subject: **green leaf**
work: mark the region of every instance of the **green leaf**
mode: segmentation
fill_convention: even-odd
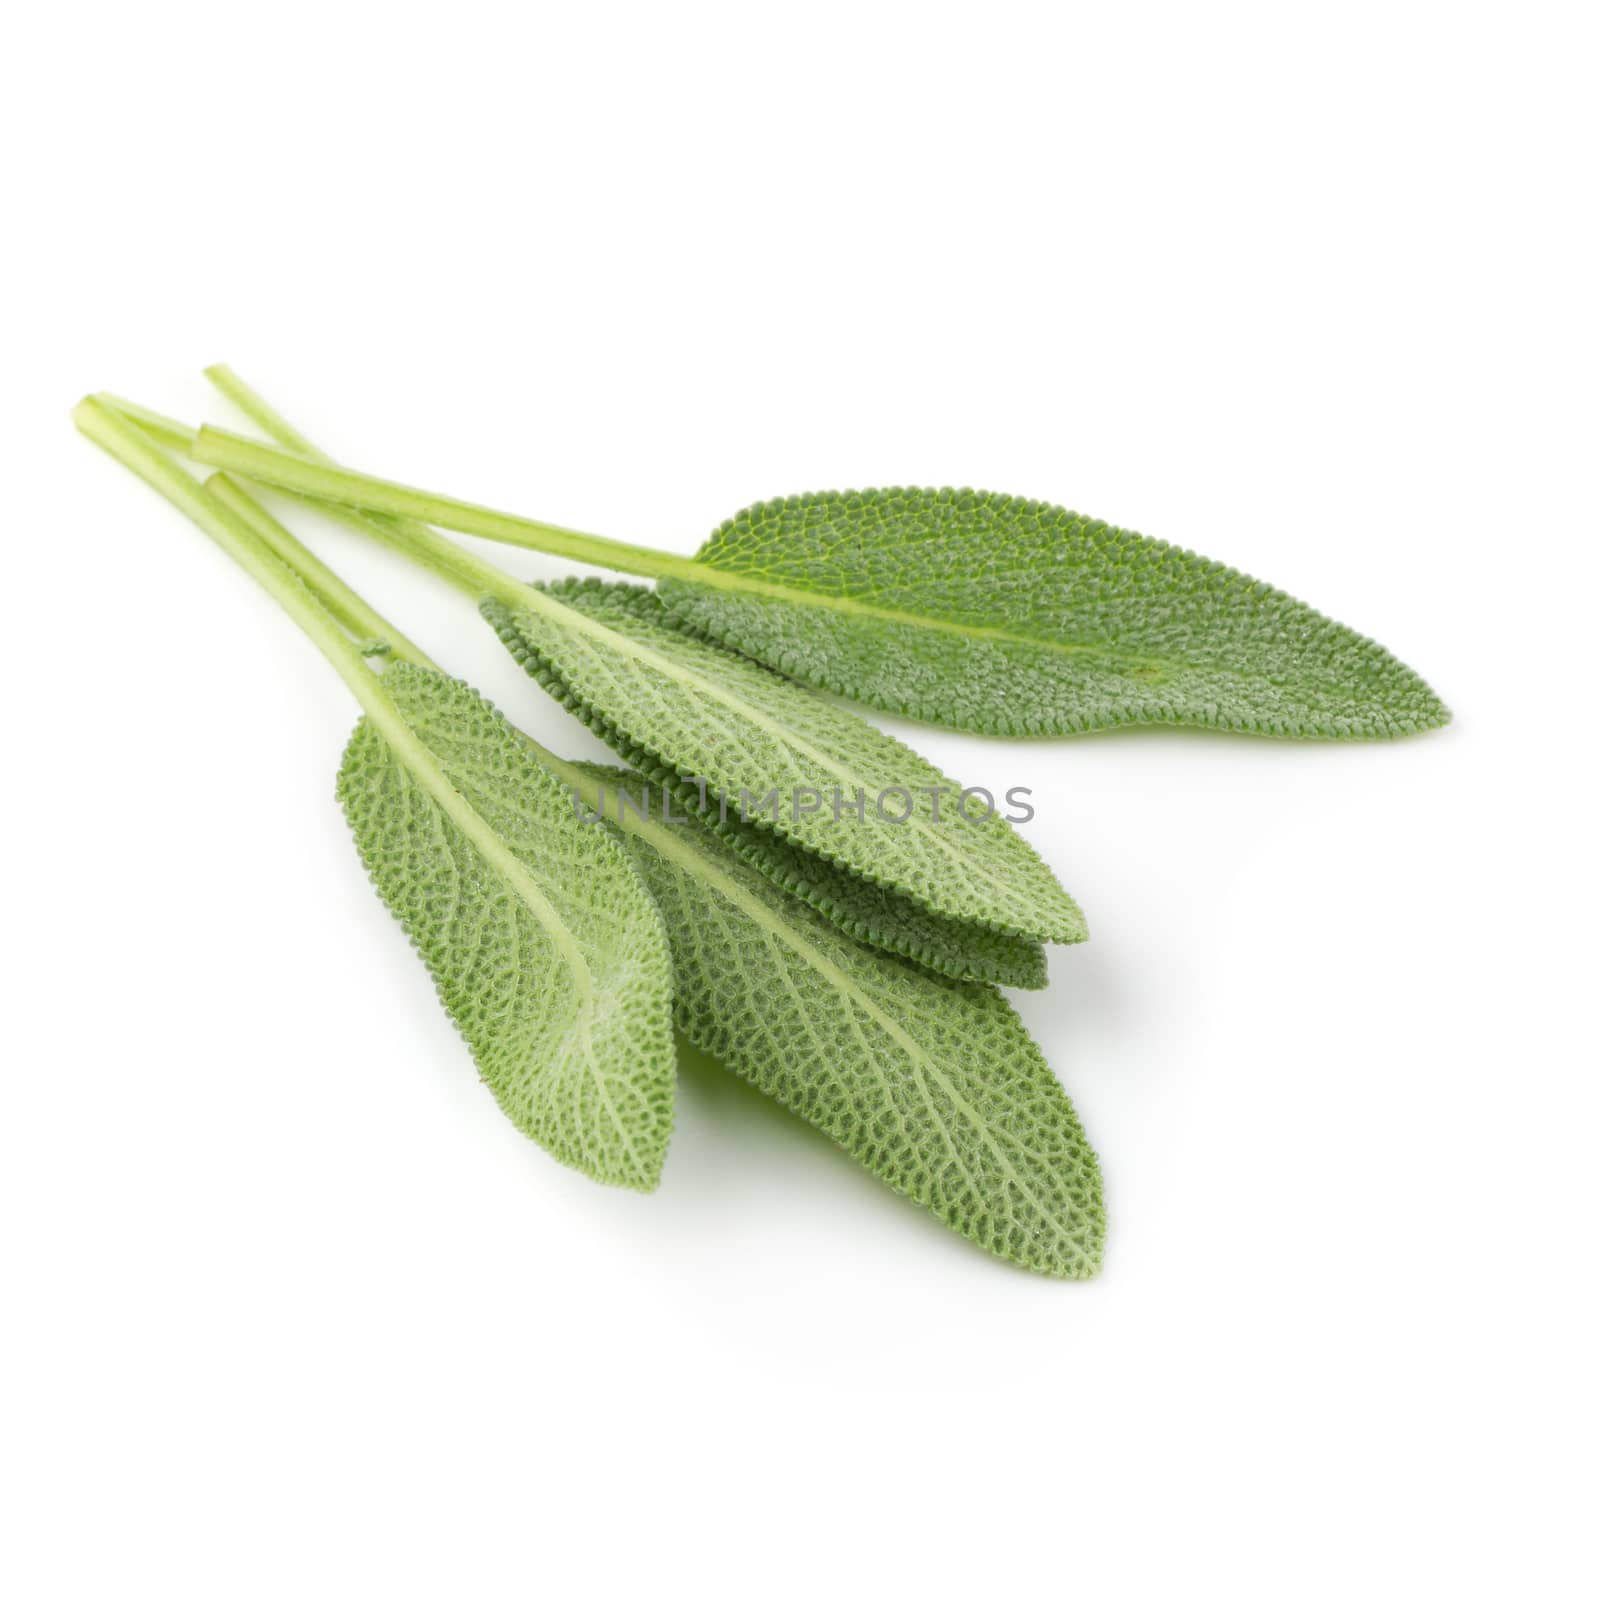
[[[1165,723],[1287,737],[1381,739],[1440,726],[1450,714],[1424,682],[1383,648],[1266,585],[1189,552],[1040,502],[971,491],[897,489],[798,496],[757,505],[728,522],[690,559],[441,496],[203,428],[189,445],[196,459],[337,504],[402,517],[659,580],[662,598],[702,632],[804,682],[907,716],[986,734],[1051,735],[1142,723]]]
[[[528,741],[467,685],[421,667],[399,663],[384,672],[381,688],[460,801],[441,805],[436,786],[418,781],[418,761],[363,718],[346,749],[337,789],[363,859],[380,896],[403,924],[433,976],[442,1002],[467,1043],[484,1079],[510,1120],[560,1160],[603,1182],[646,1190],[656,1187],[671,1129],[675,1075],[670,1010],[673,975],[661,919],[635,868],[605,831],[579,822],[561,784],[536,761]]]
[[[710,828],[693,821],[674,826],[626,812],[621,832],[664,914],[674,958],[677,1022],[690,1041],[821,1129],[887,1183],[993,1254],[1050,1277],[1085,1278],[1099,1270],[1105,1213],[1098,1165],[1070,1102],[1009,1004],[992,988],[948,980],[864,947],[747,865]],[[581,772],[610,786],[643,780],[587,765]]]
[[[717,639],[799,680],[905,716],[992,735],[1056,735],[1141,723],[1163,723],[1287,737],[1390,738],[1442,725],[1450,715],[1431,688],[1385,649],[1276,589],[1193,553],[1041,502],[973,491],[889,489],[802,495],[755,505],[722,525],[695,557],[707,577],[663,576],[659,593],[677,615]]]
[[[1075,942],[1087,936],[1081,913],[1030,846],[995,813],[982,820],[982,801],[971,802],[965,821],[957,804],[962,788],[917,754],[848,711],[672,623],[651,591],[590,579],[540,586],[524,607],[489,598],[481,608],[508,647],[549,690],[627,757],[685,782],[703,781],[714,813],[722,796],[733,822],[747,798],[754,823],[854,875],[911,898],[940,917],[1028,939]],[[794,815],[795,794],[825,796],[819,808]],[[864,816],[832,807],[836,791],[845,805],[864,795]],[[778,796],[775,808],[756,810],[769,793]]]

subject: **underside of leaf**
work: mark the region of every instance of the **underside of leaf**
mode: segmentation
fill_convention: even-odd
[[[693,1043],[825,1132],[878,1176],[994,1255],[1058,1279],[1090,1277],[1100,1268],[1105,1212],[1098,1164],[1070,1102],[1007,1001],[992,987],[949,981],[862,946],[750,867],[700,822],[671,826],[631,818],[619,836],[632,852],[663,912],[673,952],[678,1025]]]
[[[1082,914],[1034,851],[1007,823],[976,800],[963,820],[959,786],[913,751],[851,713],[674,624],[653,592],[629,585],[574,580],[540,588],[547,602],[524,612],[490,599],[482,609],[509,649],[544,686],[652,779],[665,772],[684,784],[703,782],[710,810],[720,817],[722,798],[732,818],[771,832],[847,873],[907,897],[942,918],[1033,941],[1076,942],[1087,936]],[[828,796],[821,808],[796,816],[790,804],[798,792]],[[769,793],[777,795],[776,818],[759,804]],[[842,816],[832,814],[835,792],[846,802]],[[864,817],[847,807],[864,796]],[[737,816],[747,796],[751,815]]]
[[[510,1119],[560,1160],[604,1182],[647,1190],[656,1187],[671,1128],[674,1086],[670,958],[659,914],[634,865],[603,830],[579,822],[561,785],[535,759],[525,738],[468,686],[434,672],[403,664],[386,670],[382,685],[400,714],[493,842],[473,839],[417,778],[412,768],[365,718],[350,738],[337,789],[364,862],[380,896],[404,926],[433,976],[442,1002],[467,1043],[483,1078]]]
[[[707,584],[664,577],[658,591],[673,613],[713,638],[805,683],[905,716],[988,735],[1060,735],[1134,724],[1171,724],[1295,738],[1390,738],[1440,726],[1450,714],[1424,681],[1382,647],[1274,588],[1190,552],[1041,502],[966,490],[889,489],[801,495],[755,505],[724,524],[697,553]]]

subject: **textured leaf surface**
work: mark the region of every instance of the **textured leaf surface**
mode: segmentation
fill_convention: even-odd
[[[1099,1167],[1070,1102],[1007,1001],[991,987],[953,982],[862,946],[745,863],[706,825],[643,823],[630,815],[623,835],[664,914],[674,957],[677,1022],[691,1041],[819,1128],[885,1181],[991,1252],[1040,1273],[1067,1279],[1092,1276],[1102,1260],[1104,1213]]]
[[[1047,965],[1043,946],[1036,940],[937,915],[908,896],[852,874],[771,832],[739,820],[735,812],[716,826],[725,843],[760,872],[820,911],[850,936],[954,978],[1031,989],[1046,987]],[[690,786],[680,786],[676,791],[686,810],[698,793]]]
[[[724,795],[735,821],[743,792],[751,796],[752,822],[859,877],[906,895],[941,917],[1031,939],[1074,942],[1086,937],[1082,914],[1029,845],[1001,817],[963,822],[955,805],[961,788],[920,756],[849,712],[722,648],[674,626],[654,593],[634,586],[577,579],[541,589],[561,605],[520,611],[490,599],[482,609],[507,646],[549,690],[653,779],[659,771],[704,781],[712,801]],[[792,818],[788,805],[796,789],[829,796],[820,810]],[[867,815],[832,815],[831,797],[837,788],[847,801],[864,792]],[[753,808],[773,789],[781,798],[779,822]],[[906,823],[880,816],[876,800],[890,790],[889,816],[914,808]],[[979,817],[981,800],[968,808]]]
[[[771,832],[720,812],[705,818],[731,849],[770,879],[812,905],[853,938],[958,979],[1034,989],[1047,986],[1046,952],[1038,941],[939,916],[910,897],[854,875]],[[672,827],[696,810],[700,792],[610,728],[603,736],[649,784],[637,797],[651,817],[669,817]],[[619,798],[608,790],[605,802],[608,815],[615,815]]]
[[[475,842],[418,779],[413,769],[364,718],[348,744],[339,776],[338,793],[369,875],[429,967],[445,1007],[470,1048],[482,1076],[511,1120],[563,1162],[605,1182],[643,1189],[656,1186],[671,1127],[674,1083],[670,957],[659,915],[634,865],[605,830],[578,822],[564,788],[531,755],[526,740],[468,686],[421,668],[396,664],[381,681],[405,722],[497,843]]]
[[[903,715],[966,730],[1013,736],[1063,734],[1137,723],[1165,723],[1288,737],[1389,738],[1442,725],[1449,713],[1429,687],[1387,650],[1276,589],[1188,551],[1039,502],[974,491],[889,489],[796,496],[753,506],[719,528],[695,558],[739,587],[663,579],[659,593],[676,614],[723,642],[806,683]]]

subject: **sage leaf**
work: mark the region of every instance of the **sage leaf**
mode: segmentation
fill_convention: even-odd
[[[1031,847],[985,801],[973,800],[962,814],[961,788],[918,754],[855,715],[761,666],[673,624],[652,591],[587,578],[537,586],[522,606],[498,596],[483,601],[482,610],[510,650],[540,682],[614,747],[688,783],[703,783],[712,816],[750,820],[848,872],[911,898],[941,917],[1033,940],[1075,943],[1087,935],[1081,912]],[[793,803],[800,795],[824,797],[818,808],[802,810]]]
[[[675,1080],[669,1010],[673,976],[659,913],[636,873],[603,831],[577,821],[563,787],[534,759],[525,740],[480,696],[462,682],[402,662],[384,672],[383,689],[464,805],[444,807],[367,718],[347,745],[337,789],[365,866],[382,899],[407,930],[494,1098],[512,1122],[560,1160],[603,1182],[644,1190],[657,1186],[671,1129]],[[463,827],[464,806],[480,826]]]
[[[863,946],[748,865],[707,825],[674,826],[626,811],[616,832],[632,853],[665,917],[676,975],[675,1018],[687,1039],[827,1134],[881,1179],[996,1256],[1051,1277],[1086,1278],[1100,1267],[1106,1223],[1098,1162],[1066,1094],[1005,998],[991,987],[954,982]],[[578,769],[590,794],[596,784],[642,786],[642,779],[587,764]]]
[[[1166,724],[1294,738],[1392,738],[1441,726],[1450,714],[1426,682],[1381,646],[1258,580],[1188,551],[1039,501],[970,490],[889,489],[800,495],[755,505],[724,524],[692,559],[495,510],[327,464],[282,450],[207,427],[188,446],[197,459],[328,502],[423,522],[659,581],[661,596],[681,617],[714,638],[798,680],[894,713],[982,734],[1029,736],[1068,734],[1135,724]]]
[[[1384,648],[1274,588],[1191,552],[1041,502],[974,491],[889,489],[801,495],[754,505],[722,525],[695,556],[705,577],[662,576],[660,595],[678,616],[740,651],[808,684],[905,716],[990,735],[1059,735],[1133,724],[1160,723],[1286,737],[1344,739],[1396,737],[1440,726],[1450,714],[1425,682]]]

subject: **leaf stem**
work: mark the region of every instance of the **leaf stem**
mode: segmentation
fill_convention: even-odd
[[[476,568],[470,580],[457,546],[440,544],[435,533],[426,524],[407,517],[364,510],[304,494],[280,485],[280,492],[313,505],[371,537],[376,537],[411,560],[419,560],[424,551],[449,566],[447,572],[431,561],[425,565],[480,599],[486,582],[500,569]],[[204,376],[249,419],[284,449],[328,466],[337,466],[332,457],[314,443],[223,362],[205,369]],[[198,431],[190,429],[186,448],[192,448]]]
[[[389,660],[405,660],[437,672],[441,669],[395,625],[379,613],[232,478],[221,472],[214,474],[203,486],[250,527],[273,554],[296,574],[317,599],[355,637],[382,642]]]
[[[704,584],[709,581],[706,570],[693,560],[521,517],[373,477],[248,439],[207,425],[197,432],[190,450],[195,460],[320,500],[419,521],[585,563],[645,577],[680,577]]]
[[[269,437],[286,449],[327,464],[334,464],[333,459],[297,429],[225,363],[218,363],[206,368],[203,376]]]
[[[379,734],[424,790],[441,806],[488,862],[506,874],[529,907],[556,940],[571,942],[571,936],[531,873],[467,799],[455,788],[434,754],[411,728],[373,671],[331,613],[296,572],[275,553],[271,544],[230,504],[227,494],[203,487],[158,448],[129,414],[93,395],[81,401],[71,414],[78,429],[183,511],[275,599],[344,679]],[[554,757],[530,740],[535,752],[554,762]],[[296,549],[305,548],[283,530]],[[339,592],[350,593],[336,578]]]
[[[369,535],[377,538],[446,580],[477,601],[491,595],[518,610],[558,614],[566,624],[594,628],[594,624],[575,617],[569,607],[512,577],[499,567],[477,557],[420,520],[392,513],[357,509],[281,487],[282,491],[306,500]],[[205,376],[250,419],[297,456],[333,466],[331,459],[224,363],[206,369]],[[226,438],[248,444],[237,435],[226,434]]]
[[[491,594],[523,610],[530,605],[531,591],[515,578],[442,537],[423,522],[388,511],[361,508],[308,491],[285,481],[271,485],[336,517],[370,537],[374,537],[454,585],[476,601]],[[224,363],[205,368],[205,377],[259,428],[307,464],[341,472],[327,455]],[[183,447],[198,461],[198,432],[157,416],[157,420],[188,435]],[[213,433],[235,445],[271,450],[237,435],[214,429]]]
[[[321,500],[311,503],[387,543],[414,560],[426,549],[453,566],[444,576],[456,583],[456,573],[477,580],[465,586],[476,596],[486,585],[520,607],[536,597],[520,583],[504,589],[505,574],[485,563],[475,563],[469,553],[444,540],[424,524],[408,518],[375,512],[365,512]],[[249,419],[286,449],[330,465],[333,460],[228,366],[221,362],[205,369],[205,377]],[[604,799],[598,782],[578,767],[568,763],[523,731],[523,736],[536,758],[584,802],[599,810]],[[326,573],[338,590],[356,600],[379,624],[383,621],[284,529],[277,525],[302,559],[291,562],[316,591],[319,573]],[[194,431],[160,418],[192,441]],[[220,471],[211,481],[232,485],[233,481]],[[398,632],[389,626],[387,637],[398,638]],[[313,564],[309,576],[304,561]]]
[[[101,392],[94,399],[138,424],[142,429],[159,443],[186,453],[192,450],[198,430],[182,422],[111,393]]]
[[[253,527],[220,494],[209,492],[159,449],[128,414],[96,397],[87,397],[74,408],[73,419],[79,430],[175,505],[220,546],[282,607],[341,676],[384,737],[410,757],[415,750],[436,773],[436,764],[401,717],[375,674],[333,615],[294,570],[287,566]]]
[[[244,569],[285,610],[345,680],[365,708],[374,694],[383,699],[377,678],[330,611],[321,604],[304,582],[272,552],[271,548],[220,496],[210,493],[158,448],[129,414],[97,397],[87,397],[73,409],[73,421],[80,431],[178,507]]]
[[[235,480],[218,471],[202,487],[235,514],[279,560],[289,567],[342,626],[358,637],[383,643],[389,658],[440,670],[400,629],[379,614]],[[117,395],[102,393],[94,397],[97,403],[126,418],[157,442],[187,453],[193,445],[197,429]]]

